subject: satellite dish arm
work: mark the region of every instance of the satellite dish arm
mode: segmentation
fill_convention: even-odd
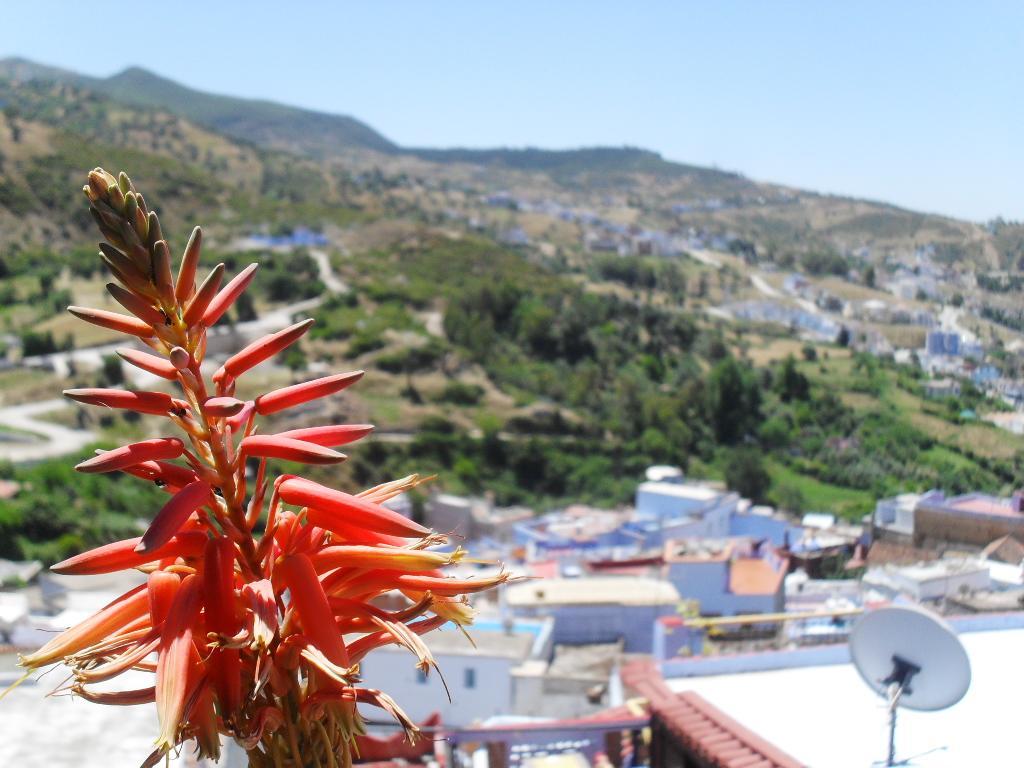
[[[886,766],[895,766],[895,737],[897,710],[900,699],[904,693],[913,693],[910,684],[913,677],[921,671],[921,667],[910,662],[898,655],[892,655],[893,668],[889,675],[879,682],[887,686],[888,696],[889,733],[888,752]]]

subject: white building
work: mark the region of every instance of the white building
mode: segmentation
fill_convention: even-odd
[[[904,597],[919,603],[937,603],[950,596],[991,589],[992,584],[989,568],[982,560],[975,558],[951,558],[905,566],[885,565],[868,569],[862,580],[863,586],[889,598]]]
[[[360,665],[365,685],[386,691],[399,702],[414,721],[421,721],[434,712],[440,712],[444,724],[452,726],[465,726],[492,716],[517,712],[515,668],[532,659],[547,657],[551,648],[551,622],[519,621],[507,629],[496,622],[467,628],[473,642],[451,625],[430,634],[424,639],[440,668],[425,675],[415,667],[416,659],[406,650],[393,645],[377,649],[366,657]]]
[[[639,485],[635,497],[636,519],[657,520],[672,528],[672,536],[677,538],[720,537],[729,536],[730,517],[737,511],[740,499],[738,494],[691,482],[686,483],[663,481],[646,481]]]
[[[679,593],[671,583],[658,579],[619,576],[603,577],[546,579],[507,587],[507,605],[518,616],[534,618],[550,617],[554,620],[553,639],[556,644],[586,644],[623,642],[625,651],[649,653],[653,645],[654,621],[661,616],[674,614],[680,601]]]

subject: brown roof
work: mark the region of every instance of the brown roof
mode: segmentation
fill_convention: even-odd
[[[744,595],[769,595],[777,593],[785,576],[785,569],[781,568],[777,571],[766,561],[761,558],[736,558],[730,565],[729,589],[733,594]]]
[[[688,750],[704,765],[714,768],[806,768],[803,764],[730,717],[695,692],[674,693],[665,683],[656,665],[650,660],[632,662],[621,669],[621,677],[625,685],[647,699],[653,714],[673,735],[680,745]]]

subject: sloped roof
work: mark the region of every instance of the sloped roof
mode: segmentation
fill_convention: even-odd
[[[690,750],[702,763],[712,768],[806,768],[805,765],[739,723],[695,692],[674,693],[665,683],[656,665],[650,659],[627,664],[621,671],[622,682],[628,687],[646,698],[654,715],[673,735],[680,745]]]
[[[1000,562],[1019,565],[1024,561],[1024,544],[1012,535],[1008,534],[995,540],[985,547],[982,553],[982,557]]]

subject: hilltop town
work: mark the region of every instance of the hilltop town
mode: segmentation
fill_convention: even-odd
[[[210,337],[211,366],[242,344],[304,316],[317,320],[307,342],[253,371],[253,391],[362,367],[366,386],[269,422],[273,430],[305,427],[315,418],[374,423],[377,431],[332,476],[356,488],[413,472],[439,475],[433,484],[389,502],[394,509],[513,569],[519,578],[478,604],[472,640],[446,629],[431,646],[445,679],[420,673],[388,648],[366,659],[362,677],[395,696],[436,740],[407,745],[377,720],[366,749],[411,764],[537,767],[554,754],[579,757],[557,765],[822,766],[826,747],[762,713],[750,715],[729,677],[771,672],[757,691],[828,740],[838,732],[823,720],[808,724],[817,695],[789,681],[820,667],[835,668],[834,690],[845,691],[850,627],[865,610],[888,604],[922,604],[944,615],[966,638],[975,665],[1024,632],[1024,322],[1015,292],[1024,284],[1024,227],[1012,221],[966,222],[746,179],[739,174],[672,163],[644,150],[427,150],[399,147],[352,118],[319,115],[307,135],[292,130],[311,114],[198,93],[139,69],[101,80],[9,59],[0,65],[0,232],[0,684],[10,682],[12,657],[93,611],[132,583],[106,577],[69,579],[46,571],[53,562],[115,538],[137,535],[158,491],[129,477],[83,478],[69,470],[74,458],[120,439],[153,437],[145,418],[89,414],[58,399],[62,388],[97,385],[149,389],[167,384],[121,363],[112,333],[73,325],[63,311],[69,303],[112,307],[78,197],[82,172],[97,164],[130,168],[175,231],[202,222],[211,263],[261,263],[251,300],[240,301],[226,328]],[[43,683],[14,692],[13,727],[39,744]],[[991,699],[969,701],[963,717],[985,720],[1016,680],[989,675]],[[102,733],[108,722],[82,720],[69,727]],[[16,746],[0,746],[0,763],[24,758]],[[964,741],[953,761],[984,744]]]

